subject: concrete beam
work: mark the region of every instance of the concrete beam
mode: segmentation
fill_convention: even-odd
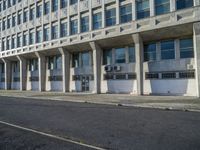
[[[5,90],[10,90],[11,88],[11,71],[12,73],[11,68],[11,62],[8,60],[4,58],[2,59],[4,63],[5,75]]]
[[[200,22],[196,23],[194,23],[193,28],[193,32],[194,32],[193,36],[194,44],[194,49],[195,63],[196,73],[195,71],[196,75],[196,81],[197,97],[200,97]]]
[[[90,42],[90,45],[93,51],[93,65],[94,81],[94,89],[95,90],[92,92],[97,94],[101,93],[101,62],[102,50],[98,44],[94,42]]]
[[[37,55],[38,61],[38,65],[39,79],[39,91],[45,91],[46,83],[46,67],[45,56],[42,54],[38,52],[35,52],[36,57]]]
[[[63,92],[66,93],[64,92],[69,92],[70,86],[70,55],[69,51],[66,50],[62,48],[59,48],[59,52],[61,53],[62,57],[62,70],[63,86]]]
[[[17,58],[19,60],[20,64],[20,89],[21,91],[26,90],[26,84],[27,78],[26,80],[27,75],[26,77],[27,72],[27,68],[26,59],[23,57],[18,55]]]
[[[143,95],[143,42],[141,37],[140,34],[136,34],[132,35],[133,40],[135,44],[135,49],[136,65],[136,69],[137,85],[137,94],[139,95]]]

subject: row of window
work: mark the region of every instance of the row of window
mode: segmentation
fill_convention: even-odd
[[[38,5],[36,11],[36,16],[35,13],[35,8],[30,7],[30,10],[26,9],[19,11],[16,13],[12,14],[12,16],[5,17],[2,21],[2,25],[0,20],[0,26],[2,26],[2,31],[3,30],[8,29],[17,25],[19,25],[23,23],[28,22],[28,19],[32,20],[36,17],[41,17],[42,13],[42,5]],[[56,25],[52,25],[51,30],[52,33],[50,37],[49,32],[50,34],[49,28],[44,28],[43,33],[44,33],[44,37],[42,39],[42,32],[41,28],[36,35],[38,36],[36,43],[53,39],[59,38],[58,24]],[[150,13],[149,0],[140,0],[136,1],[137,7],[136,11],[137,15],[137,19],[145,18],[150,16]],[[120,12],[119,17],[120,23],[124,23],[128,22],[132,20],[132,4],[126,4],[128,5],[120,6]],[[161,0],[157,1],[157,0],[155,2],[156,11],[156,15],[162,14],[166,13],[170,11],[168,7],[170,7],[170,0]],[[116,24],[116,17],[118,17],[118,15],[116,15],[116,8],[114,8],[106,10],[105,14],[105,26],[112,26]],[[93,30],[102,28],[102,22],[104,18],[102,18],[102,12],[93,14],[92,21],[92,28]],[[80,24],[80,32],[85,32],[89,31],[89,26],[90,19],[89,21],[89,16],[83,16],[85,17],[81,17]],[[177,9],[187,8],[188,7],[192,7],[193,5],[193,0],[181,0],[177,0]],[[73,35],[78,33],[78,19],[73,20],[71,17],[70,22],[70,29],[69,34]],[[60,24],[61,31],[60,32],[60,37],[68,36],[67,35],[67,23],[62,23],[64,24]],[[46,9],[50,7],[50,6],[45,4],[44,7],[48,7],[44,9],[44,13],[49,13],[49,9]],[[33,44],[31,41],[29,44]],[[54,0],[52,1],[56,1],[58,0]]]
[[[176,44],[175,40],[170,40],[168,41],[162,41],[160,42],[161,60],[170,59],[175,59],[176,48]],[[181,39],[179,40],[180,58],[193,58],[194,56],[193,44],[193,40],[192,38],[188,38],[186,39]],[[144,47],[144,61],[155,61],[157,58],[157,49],[158,51],[157,43],[151,43],[149,44],[145,44]]]
[[[154,72],[146,73],[145,74],[145,78],[146,80],[159,79],[194,79],[195,77],[195,71],[193,70],[189,70],[187,71],[171,72],[162,72],[158,73],[160,72],[152,73]]]
[[[23,0],[3,0],[1,1],[0,2],[0,12],[6,10],[6,9],[11,7],[15,5],[16,5],[17,1],[19,3]],[[51,7],[52,12],[57,11],[59,6],[58,7],[59,0],[51,0],[52,9]],[[44,5],[44,12],[49,13],[50,9],[50,1],[45,1],[43,5]],[[60,7],[61,9],[68,6],[67,5],[68,0],[60,0]],[[37,14],[41,12],[42,8],[42,3],[38,3],[37,8]],[[68,2],[72,2],[69,4],[73,4],[77,2],[77,0],[75,1],[76,0],[72,0]]]
[[[136,73],[106,73],[108,74],[104,74],[104,80],[135,80],[136,78]]]

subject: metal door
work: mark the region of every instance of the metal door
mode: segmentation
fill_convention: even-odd
[[[89,76],[82,76],[82,92],[86,92],[89,91]]]

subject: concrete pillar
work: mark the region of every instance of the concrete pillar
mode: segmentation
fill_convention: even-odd
[[[45,56],[42,54],[38,52],[35,52],[36,55],[38,59],[38,65],[39,79],[39,91],[45,91],[46,81],[46,67]]]
[[[155,4],[154,0],[151,0],[149,1],[150,5],[150,16],[155,16]]]
[[[20,89],[21,91],[26,90],[26,80],[27,82],[26,78],[27,68],[26,62],[26,59],[21,56],[17,56],[18,59],[20,63]]]
[[[143,42],[141,37],[140,34],[137,33],[137,34],[132,35],[134,43],[135,43],[135,48],[136,64],[136,69],[137,85],[137,94],[139,95],[143,95]]]
[[[136,1],[134,0],[132,0],[132,20],[136,20],[137,19],[136,14]]]
[[[120,23],[120,4],[119,0],[117,1],[116,2],[116,24],[119,24]],[[117,17],[118,15],[119,17]]]
[[[170,0],[170,12],[172,12],[176,10],[176,0]]]
[[[5,90],[10,90],[11,88],[11,71],[12,73],[11,69],[12,71],[11,66],[11,62],[10,61],[6,59],[2,59],[4,63],[5,73]]]
[[[200,5],[200,0],[194,0],[194,6],[196,6]]]
[[[193,32],[194,47],[195,60],[196,76],[196,82],[197,96],[200,97],[200,22],[196,23],[194,23],[193,28],[193,30],[194,34]]]
[[[63,86],[63,90],[64,94],[65,92],[69,92],[70,86],[70,55],[69,51],[62,49],[64,48],[59,48],[59,50],[62,56],[62,70]]]
[[[94,42],[90,42],[90,45],[93,51],[93,65],[94,81],[94,89],[93,93],[100,94],[101,92],[101,62],[102,50],[97,43]]]

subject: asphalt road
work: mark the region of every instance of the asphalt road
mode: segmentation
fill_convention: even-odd
[[[7,122],[16,125],[54,135],[60,136],[64,138],[99,147],[106,149],[121,150],[200,150],[200,113],[196,112],[168,111],[156,109],[139,108],[131,107],[121,107],[104,105],[100,105],[84,103],[76,103],[56,101],[40,100],[17,98],[0,97],[0,121]],[[56,150],[60,150],[64,149],[69,150],[89,149],[89,148],[68,142],[61,141],[56,139],[34,133],[5,125],[0,123],[0,150],[37,150],[49,149]]]

